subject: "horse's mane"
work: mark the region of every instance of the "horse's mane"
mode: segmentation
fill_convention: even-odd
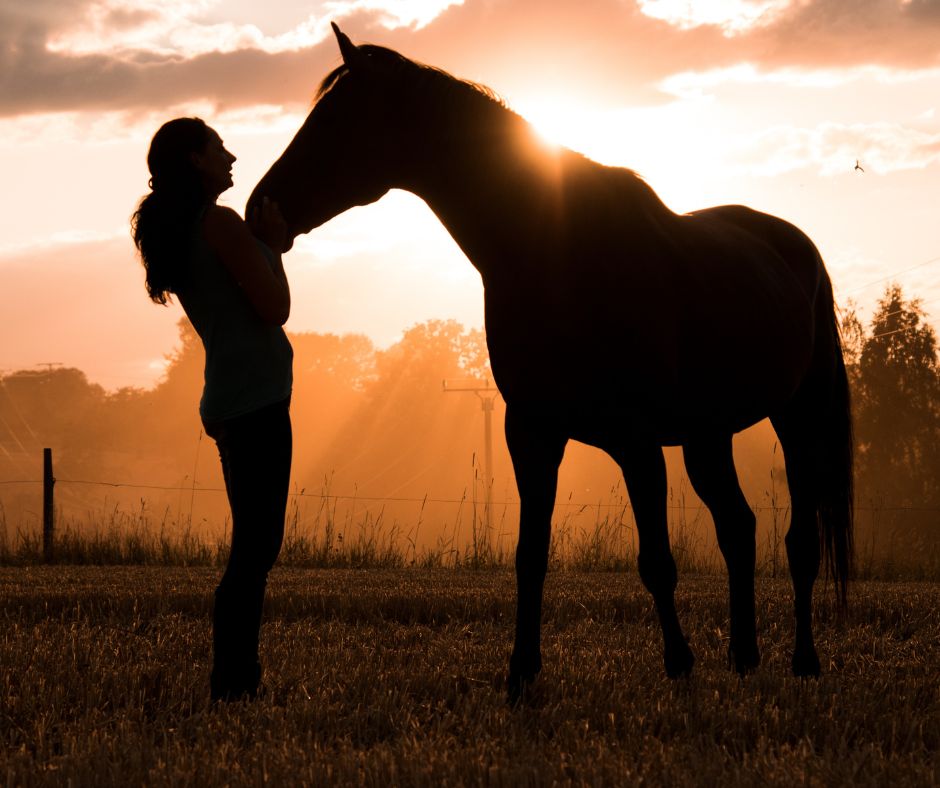
[[[432,97],[435,105],[452,107],[460,111],[460,123],[466,127],[475,121],[479,125],[485,123],[504,124],[498,128],[518,128],[529,123],[510,108],[498,93],[487,86],[473,81],[459,78],[440,68],[414,61],[389,48],[376,45],[365,44],[358,47],[362,53],[391,68],[394,73],[406,76],[408,84]],[[626,194],[640,200],[655,213],[672,213],[655,192],[637,172],[625,167],[609,167],[593,161],[573,151],[567,153],[605,173],[607,178],[619,184]],[[315,103],[324,98],[351,73],[349,67],[344,63],[331,71],[322,81],[315,95]]]
[[[417,77],[423,76],[427,81],[439,86],[444,90],[470,92],[487,99],[494,104],[509,111],[501,97],[489,87],[469,80],[460,79],[442,69],[412,60],[391,49],[376,45],[363,44],[357,48],[368,57],[383,61],[399,72],[407,72]],[[314,99],[318,100],[331,90],[340,79],[350,73],[349,67],[344,62],[328,74],[321,83]]]

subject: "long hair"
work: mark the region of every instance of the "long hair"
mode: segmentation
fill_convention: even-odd
[[[166,123],[154,134],[147,156],[151,192],[143,197],[131,219],[132,236],[146,273],[146,289],[151,300],[164,305],[181,284],[189,258],[188,251],[195,221],[208,198],[200,176],[192,162],[191,155],[203,151],[209,139],[209,127],[200,118],[177,118]]]

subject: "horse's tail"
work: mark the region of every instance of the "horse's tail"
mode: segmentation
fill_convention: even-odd
[[[827,575],[832,578],[840,605],[844,608],[847,600],[847,585],[852,569],[854,554],[854,443],[849,383],[843,353],[841,337],[831,286],[825,276],[827,286],[817,303],[816,340],[817,352],[831,353],[828,406],[818,425],[817,490],[817,511],[821,556]]]

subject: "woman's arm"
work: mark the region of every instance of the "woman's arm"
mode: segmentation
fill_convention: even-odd
[[[257,314],[266,322],[282,326],[287,321],[290,311],[290,292],[281,257],[286,229],[275,203],[266,202],[256,212],[251,227],[232,209],[216,205],[210,206],[205,216],[204,229],[207,242],[244,291]],[[269,265],[253,234],[253,229],[274,253],[274,265]]]

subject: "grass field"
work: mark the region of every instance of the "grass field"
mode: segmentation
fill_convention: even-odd
[[[633,574],[552,572],[546,589],[543,674],[528,706],[511,710],[504,702],[503,682],[512,629],[514,590],[512,574],[504,569],[274,570],[262,639],[268,693],[262,701],[217,708],[207,704],[211,592],[219,571],[208,567],[0,567],[0,682],[1,778],[11,785],[626,785],[932,785],[938,781],[937,751],[940,746],[940,585],[924,583],[858,583],[847,620],[837,623],[825,598],[818,608],[818,642],[826,674],[819,680],[802,682],[787,675],[792,629],[788,583],[768,578],[757,580],[764,665],[744,681],[728,670],[724,578],[717,576],[687,576],[680,581],[679,608],[698,658],[693,678],[670,683],[662,673],[659,636],[645,591]]]

